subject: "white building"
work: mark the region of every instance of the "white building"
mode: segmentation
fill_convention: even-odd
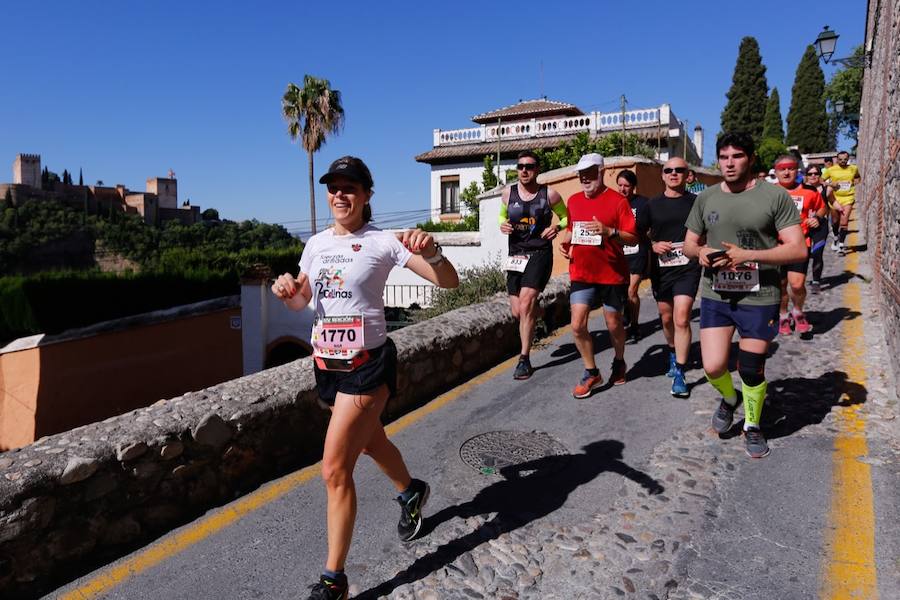
[[[579,133],[587,132],[593,139],[624,130],[630,134],[636,134],[657,150],[657,158],[664,161],[673,156],[684,156],[690,164],[702,164],[703,129],[698,124],[693,131],[693,137],[689,137],[683,122],[676,118],[669,104],[621,112],[602,113],[598,112],[585,113],[575,105],[544,99],[525,101],[473,117],[476,127],[448,130],[435,129],[433,133],[433,149],[415,157],[416,161],[431,165],[430,207],[433,221],[457,221],[464,213],[459,194],[474,181],[481,185],[484,156],[492,155],[496,164],[499,153],[501,178],[507,169],[515,168],[517,154],[524,150],[551,149],[571,140]]]

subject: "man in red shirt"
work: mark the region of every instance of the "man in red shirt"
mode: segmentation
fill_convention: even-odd
[[[776,159],[774,167],[779,184],[787,191],[800,214],[802,230],[806,239],[806,245],[808,249],[812,247],[810,230],[819,228],[826,210],[824,201],[817,189],[796,182],[799,165],[797,159],[791,155],[782,155]],[[799,263],[781,266],[781,296],[779,330],[780,335],[792,335],[792,325],[798,334],[806,334],[812,330],[803,310],[807,293],[805,283],[809,260],[809,256]],[[793,310],[788,313],[788,303],[789,297],[793,304]]]
[[[588,329],[589,310],[602,305],[607,326],[615,355],[610,380],[615,385],[624,384],[627,370],[624,359],[625,332],[622,313],[626,303],[630,269],[621,246],[637,243],[636,223],[627,199],[619,193],[604,186],[602,178],[603,157],[595,152],[582,156],[576,167],[583,191],[570,197],[567,204],[569,217],[566,233],[561,241],[561,249],[564,256],[570,260],[570,289],[571,323],[576,345],[585,366],[585,373],[573,392],[574,398],[586,398],[604,382],[595,363],[593,340]]]

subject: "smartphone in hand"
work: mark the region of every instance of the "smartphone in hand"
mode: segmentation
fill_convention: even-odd
[[[711,266],[716,260],[724,257],[727,254],[725,250],[720,250],[708,254],[707,259]]]

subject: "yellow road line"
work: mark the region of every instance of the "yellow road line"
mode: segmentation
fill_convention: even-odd
[[[177,533],[154,543],[118,564],[103,571],[75,589],[60,596],[58,600],[85,600],[108,592],[129,578],[145,571],[229,526],[248,514],[280,498],[292,490],[318,476],[321,472],[321,463],[316,463],[268,484],[207,516],[200,518]],[[517,363],[517,356],[503,362],[478,376],[438,397],[424,406],[404,416],[386,427],[388,435],[395,435],[468,392],[475,387],[510,369]],[[567,326],[558,330],[545,340],[553,341],[569,332],[571,327]]]
[[[860,403],[838,408],[837,421],[839,432],[834,443],[832,486],[828,533],[826,537],[827,555],[820,597],[835,599],[860,598],[875,600],[878,596],[875,554],[875,520],[871,468],[860,460],[868,455],[865,427],[867,420]],[[865,341],[861,302],[860,283],[853,279],[845,286],[844,305],[848,310],[857,312],[861,316],[844,322],[842,366],[850,383],[865,387],[866,381],[865,354]],[[845,270],[855,273],[858,267],[858,255],[854,252],[845,259]],[[860,401],[845,390],[842,399]]]

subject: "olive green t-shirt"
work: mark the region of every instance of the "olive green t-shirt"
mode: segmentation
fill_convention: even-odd
[[[688,229],[701,236],[705,235],[707,246],[721,250],[723,240],[745,249],[770,249],[778,245],[778,231],[800,223],[799,214],[788,193],[780,187],[758,179],[754,187],[740,193],[723,192],[720,184],[708,187],[699,194],[685,224]],[[705,268],[702,284],[701,297],[716,300],[749,305],[765,306],[780,303],[780,274],[778,265],[759,264],[759,275],[760,289],[756,292],[717,292],[712,289],[716,270]]]

